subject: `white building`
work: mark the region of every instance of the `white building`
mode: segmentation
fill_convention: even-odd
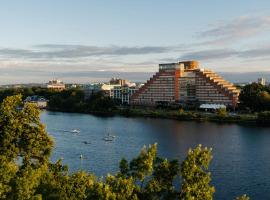
[[[66,89],[64,88],[66,88],[64,83],[60,80],[56,79],[49,81],[49,83],[47,83],[47,88],[50,89],[58,90],[61,91]]]
[[[258,81],[258,83],[264,86],[266,85],[266,79],[264,78],[259,78]]]
[[[101,86],[101,90],[108,96],[113,97],[113,95],[112,91],[114,88],[115,87],[121,87],[121,85],[119,84],[104,84]]]
[[[117,99],[122,103],[120,104],[125,104],[129,105],[130,103],[130,98],[139,88],[139,87],[133,84],[131,85],[125,84],[127,85],[119,86],[115,86],[111,91],[111,96],[113,99]]]
[[[37,96],[38,95],[33,95],[35,96],[30,96],[26,98],[24,102],[36,104],[38,108],[39,108],[43,109],[47,107],[47,102],[49,101],[45,99],[45,98]]]

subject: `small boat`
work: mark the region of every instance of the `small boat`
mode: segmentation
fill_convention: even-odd
[[[109,133],[108,132],[107,137],[115,138],[116,136]]]
[[[117,136],[113,135],[108,134],[109,137],[115,138]]]
[[[73,133],[80,133],[80,130],[74,129],[70,132]]]
[[[105,137],[102,139],[105,141],[113,141],[114,139],[113,138]]]
[[[108,133],[103,139],[105,141],[113,141],[114,140],[116,136],[112,135]]]
[[[85,141],[84,141],[81,143],[87,144],[91,144],[91,142]]]

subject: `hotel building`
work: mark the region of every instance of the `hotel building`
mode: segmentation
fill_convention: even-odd
[[[231,83],[225,80],[213,71],[205,69],[200,69],[197,61],[184,61],[184,62],[164,64],[159,64],[159,71],[151,78],[136,92],[131,96],[131,105],[141,105],[154,106],[161,103],[171,104],[169,103],[190,104],[221,104],[230,107],[235,108],[238,102],[239,90]]]

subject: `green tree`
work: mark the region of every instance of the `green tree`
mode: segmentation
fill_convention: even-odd
[[[239,98],[241,106],[243,107],[247,107],[254,111],[259,111],[267,109],[269,109],[270,103],[269,101],[270,97],[269,95],[270,91],[270,87],[268,86],[264,86],[260,84],[254,83],[253,83],[245,86],[244,87],[241,91]]]
[[[212,159],[212,149],[204,148],[200,145],[193,150],[190,149],[186,158],[183,162],[181,166],[182,182],[182,186],[181,190],[180,199],[187,200],[194,200],[192,199],[201,200],[212,200],[215,189],[210,184],[211,179],[211,175],[208,171],[209,164]]]
[[[224,118],[228,116],[228,112],[227,114],[226,108],[221,108],[217,110],[217,116],[220,118]]]
[[[261,110],[270,110],[270,95],[267,91],[263,91],[259,93],[258,96],[258,100],[260,104]]]
[[[8,199],[28,199],[35,195],[35,188],[37,187],[42,176],[46,171],[47,165],[50,157],[50,153],[53,145],[52,139],[46,133],[44,125],[40,122],[39,111],[33,104],[23,103],[21,94],[15,96],[7,97],[0,106],[0,152],[0,173],[0,197],[5,197]]]
[[[270,125],[270,111],[262,111],[264,112],[260,112],[257,117],[257,123],[265,125]]]
[[[131,176],[135,178],[135,180],[137,180],[141,181],[141,188],[143,187],[144,181],[147,176],[151,175],[153,170],[154,164],[155,158],[156,160],[157,148],[157,144],[153,144],[155,145],[149,145],[149,147],[148,149],[145,145],[142,149],[138,157],[134,159],[131,160],[129,167],[129,169]]]
[[[88,113],[89,112],[96,111],[109,112],[115,109],[115,104],[114,100],[107,96],[101,91],[91,95],[89,99],[86,100],[86,105]]]
[[[178,193],[175,189],[173,182],[179,174],[180,167],[178,161],[176,160],[169,161],[166,159],[157,158],[155,162],[154,169],[152,176],[152,178],[148,183],[145,188],[145,198],[143,199],[176,199]]]

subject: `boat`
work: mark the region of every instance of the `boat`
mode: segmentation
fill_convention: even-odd
[[[115,138],[116,136],[109,133],[106,135],[109,137]]]
[[[72,132],[70,133],[80,133],[80,130],[74,129],[70,131]]]
[[[103,139],[105,141],[113,141],[114,140],[116,136],[112,135],[108,133]]]
[[[106,136],[102,139],[105,141],[113,141],[115,139],[107,137]]]

